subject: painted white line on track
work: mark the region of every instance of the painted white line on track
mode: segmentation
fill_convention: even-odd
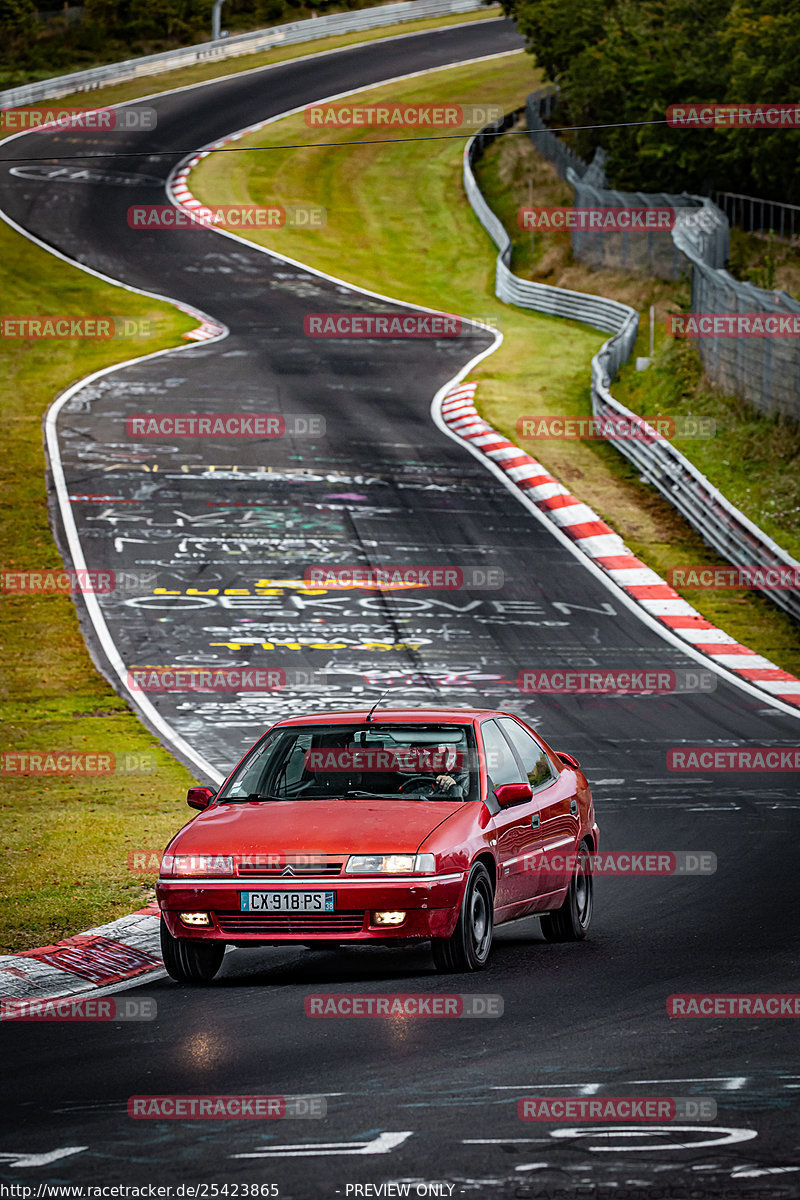
[[[256,1152],[232,1154],[229,1158],[242,1159],[277,1157],[298,1157],[344,1155],[351,1155],[367,1156],[389,1153],[411,1137],[414,1131],[385,1132],[378,1135],[371,1141],[334,1142],[313,1144],[303,1143],[294,1145],[268,1146]]]
[[[593,1152],[618,1152],[622,1151],[647,1152],[669,1150],[694,1150],[700,1148],[736,1144],[754,1139],[759,1135],[757,1130],[738,1127],[675,1125],[649,1125],[645,1128],[641,1126],[591,1127],[570,1127],[551,1130],[550,1137],[556,1139],[584,1139],[597,1138],[601,1140],[624,1139],[620,1145],[603,1145],[586,1147]],[[653,1134],[692,1133],[696,1132],[712,1134],[711,1138],[678,1142],[663,1142],[645,1145],[635,1139],[647,1138]]]
[[[64,1147],[48,1152],[35,1153],[19,1152],[0,1152],[0,1162],[5,1162],[11,1169],[20,1169],[43,1166],[87,1150],[89,1146],[76,1146],[74,1147]]]

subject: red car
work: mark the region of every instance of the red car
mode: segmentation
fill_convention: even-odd
[[[495,925],[537,913],[547,941],[582,940],[591,922],[593,889],[589,855],[599,848],[590,788],[574,757],[554,751],[518,717],[499,711],[463,709],[371,709],[293,718],[278,722],[255,743],[215,795],[211,788],[190,788],[187,803],[203,811],[174,837],[163,856],[157,888],[164,964],[172,978],[184,983],[209,982],[220,967],[226,944],[242,947],[295,943],[304,945],[431,940],[436,967],[445,971],[472,971],[487,965]]]

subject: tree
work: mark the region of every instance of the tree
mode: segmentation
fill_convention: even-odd
[[[574,146],[586,158],[601,144],[609,153],[609,176],[617,187],[633,190],[697,191],[718,190],[745,191],[785,200],[796,199],[800,190],[800,133],[789,130],[680,130],[665,124],[668,105],[736,101],[796,103],[797,64],[800,59],[800,0],[641,0],[576,0],[567,7],[562,0],[502,0],[505,11],[514,15],[536,61],[560,87],[557,124],[591,128],[573,135]]]
[[[0,32],[4,38],[16,38],[23,37],[34,32],[37,26],[37,10],[33,0],[0,0]]]

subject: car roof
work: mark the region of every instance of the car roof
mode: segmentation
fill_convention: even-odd
[[[394,723],[423,724],[434,722],[438,723],[442,722],[470,724],[475,720],[501,715],[512,715],[496,710],[465,708],[410,708],[406,709],[377,707],[369,724]],[[344,724],[358,722],[364,723],[371,708],[352,710],[339,710],[323,713],[319,712],[292,716],[276,722],[277,726],[288,726],[300,724]]]

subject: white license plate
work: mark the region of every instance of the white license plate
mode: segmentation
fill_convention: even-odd
[[[335,892],[313,891],[291,891],[240,892],[240,912],[278,912],[317,913],[334,911]]]

